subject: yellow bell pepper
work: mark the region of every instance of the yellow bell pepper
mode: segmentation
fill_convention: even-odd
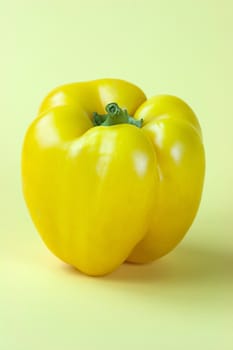
[[[42,103],[37,117],[30,126],[25,137],[22,154],[22,179],[24,196],[33,221],[46,245],[60,259],[89,275],[103,275],[112,271],[125,261],[136,263],[144,263],[155,260],[171,251],[182,239],[192,223],[198,208],[202,192],[205,167],[205,158],[200,126],[194,113],[188,105],[179,98],[168,95],[161,95],[147,99],[141,89],[126,81],[114,79],[101,79],[88,82],[75,83],[59,87],[51,92]]]

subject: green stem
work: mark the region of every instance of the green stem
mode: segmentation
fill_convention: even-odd
[[[93,124],[96,126],[110,126],[120,124],[129,124],[134,125],[140,128],[142,127],[143,120],[137,120],[132,117],[128,114],[127,110],[119,107],[118,104],[113,102],[106,105],[105,109],[107,113],[107,114],[102,115],[95,112],[93,114]]]

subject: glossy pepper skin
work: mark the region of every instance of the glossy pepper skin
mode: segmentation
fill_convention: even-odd
[[[75,83],[59,87],[51,92],[42,103],[38,115],[27,130],[22,151],[22,179],[24,196],[33,221],[45,243],[52,252],[62,260],[89,275],[103,275],[111,272],[125,261],[140,263],[150,262],[168,253],[180,242],[192,223],[198,208],[202,192],[205,167],[205,158],[200,126],[194,113],[188,105],[177,97],[166,95],[157,96],[147,99],[141,89],[126,81],[114,79],[101,79],[88,82]],[[110,103],[115,103],[136,120],[142,123],[142,127],[125,123],[106,126],[94,123],[94,112],[101,116],[106,114],[105,108]]]

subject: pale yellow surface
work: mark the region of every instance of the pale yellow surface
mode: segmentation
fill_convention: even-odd
[[[233,123],[232,110],[233,52],[232,37],[233,31],[232,2],[212,0],[116,1],[43,0],[39,1],[1,1],[0,12],[0,28],[1,46],[0,65],[1,117],[0,238],[1,245],[0,266],[1,287],[0,292],[0,350],[20,350],[43,349],[47,350],[80,349],[84,350],[121,349],[190,349],[231,350],[233,346],[233,205],[232,192],[233,169],[232,160],[233,140],[232,135]],[[206,148],[207,170],[204,192],[198,215],[189,233],[177,249],[168,256],[153,264],[143,266],[125,265],[108,277],[102,278],[87,277],[76,272],[62,263],[51,254],[41,241],[28,215],[22,196],[20,177],[20,155],[23,138],[27,127],[36,114],[41,101],[52,88],[64,83],[102,78],[111,77],[126,79],[140,86],[148,96],[164,93],[176,95],[187,101],[195,111],[201,124]]]

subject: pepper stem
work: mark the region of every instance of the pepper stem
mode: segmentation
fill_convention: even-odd
[[[107,114],[102,115],[95,112],[93,114],[93,122],[95,126],[110,126],[120,124],[129,124],[134,125],[140,128],[142,127],[143,119],[139,120],[137,120],[132,117],[128,114],[127,110],[119,107],[118,104],[113,102],[106,105],[105,109],[107,113]]]

